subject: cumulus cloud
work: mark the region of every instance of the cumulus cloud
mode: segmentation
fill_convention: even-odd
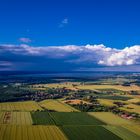
[[[92,45],[78,46],[74,45],[60,46],[40,46],[36,47],[27,45],[28,44],[14,45],[10,45],[4,44],[6,45],[0,45],[0,58],[1,62],[8,62],[14,64],[19,64],[24,63],[25,67],[26,67],[27,63],[29,67],[32,63],[35,66],[40,66],[44,68],[49,68],[61,65],[61,68],[65,67],[70,68],[75,67],[73,68],[83,67],[111,66],[120,66],[139,65],[140,61],[140,46],[138,45],[133,46],[124,48],[125,49],[118,49],[107,47],[102,44],[98,45]]]
[[[19,41],[23,43],[29,43],[33,41],[29,38],[22,37],[18,39],[20,40]]]
[[[140,46],[138,45],[134,45],[136,46],[128,47],[127,47],[121,50],[115,50],[117,51],[109,55],[109,57],[105,57],[104,59],[100,60],[98,64],[101,64],[109,66],[114,66],[129,65],[138,64],[140,63],[139,59],[140,61]]]

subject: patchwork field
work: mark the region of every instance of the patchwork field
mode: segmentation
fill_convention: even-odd
[[[42,110],[42,109],[36,102],[32,101],[26,101],[24,102],[14,102],[0,103],[0,111],[31,111]]]
[[[140,114],[140,105],[130,104],[126,105],[125,106],[120,108],[120,109],[125,110],[129,112],[136,112]]]
[[[79,111],[72,107],[60,101],[56,100],[45,100],[41,102],[40,101],[39,105],[44,108],[49,110],[53,110],[59,112],[76,112],[74,111],[78,112],[76,111],[80,112]]]
[[[112,133],[101,126],[63,126],[62,129],[63,131],[69,139],[70,140],[106,140],[104,139],[109,140],[120,140],[122,139]]]
[[[24,124],[25,125],[32,125],[32,119],[30,113],[31,112],[0,112],[0,124],[4,124],[15,125],[20,125]]]
[[[124,128],[121,126],[113,126],[109,125],[111,126],[107,125],[105,126],[104,127],[113,133],[125,140],[139,140],[140,138],[140,136],[138,135],[137,135],[131,131],[129,131],[129,130]]]
[[[0,125],[0,140],[67,140],[63,133],[62,133],[58,127],[54,126],[31,126],[27,125],[29,126],[22,125],[24,126],[12,125]]]
[[[82,85],[78,86],[77,87],[77,88],[82,89],[92,89],[90,90],[94,89],[98,89],[96,90],[101,89],[114,89],[124,91],[129,91],[133,90],[136,91],[140,91],[140,87],[135,85],[129,86],[114,85],[85,85],[81,86]]]
[[[32,116],[33,124],[35,124],[42,125],[40,124],[45,125],[43,124],[47,125],[51,125],[55,123],[54,122],[50,116],[48,112],[32,112],[31,115]]]
[[[131,125],[135,123],[128,120],[122,118],[110,112],[90,112],[87,114],[91,114],[90,115],[95,117],[100,120],[108,124],[113,125],[125,125],[123,124],[127,125],[125,124],[131,124]]]
[[[71,89],[77,90],[78,89],[88,89],[93,90],[98,89],[96,90],[101,89],[114,89],[124,91],[133,91],[131,90],[136,91],[140,91],[140,87],[135,85],[128,86],[114,85],[81,85],[78,83],[59,83],[61,84],[55,83],[57,84],[48,84],[43,86],[48,87],[52,87],[50,88],[54,87],[53,88],[59,87],[60,88],[65,87]],[[75,85],[77,86],[73,86],[73,84]]]
[[[81,113],[79,112],[74,112],[66,113],[68,112],[63,113],[59,112],[53,112],[55,113],[50,113],[52,117],[55,121],[57,125],[101,125],[106,124],[101,121],[91,116],[86,113],[82,112]]]

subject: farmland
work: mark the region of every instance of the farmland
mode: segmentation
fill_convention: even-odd
[[[140,136],[140,129],[139,124],[137,125],[125,125],[121,126],[129,130],[130,131],[131,131],[136,134]]]
[[[114,95],[116,96],[112,95],[114,96],[107,95],[109,96],[105,95],[107,96],[102,96],[99,98],[104,99],[117,100],[128,101],[126,100],[133,99],[131,97],[123,96],[118,96]]]
[[[66,135],[70,140],[94,140],[92,139],[99,140],[105,139],[108,140],[121,140],[121,138],[115,135],[101,126],[66,126],[62,127],[62,129]]]
[[[0,125],[0,140],[66,140],[66,138],[63,133],[62,133],[58,127],[54,126],[31,126],[27,125],[26,127],[26,125],[22,126],[16,125]]]
[[[98,99],[99,103],[100,103],[106,106],[115,106],[115,103],[114,105],[113,100],[105,99]]]
[[[75,109],[68,105],[63,103],[63,102],[56,100],[45,100],[39,103],[41,107],[46,108],[44,109],[52,110],[60,112],[70,112],[79,111]]]
[[[82,102],[84,104],[92,104],[88,102],[83,100],[77,100],[79,99],[75,100],[67,100],[62,102],[74,105],[79,104]]]
[[[136,91],[140,91],[140,87],[135,85],[129,86],[114,85],[93,85],[95,84],[91,85],[80,85],[79,83],[75,84],[77,83],[63,83],[59,84],[55,83],[57,84],[48,84],[44,86],[49,87],[53,88],[52,87],[56,88],[57,87],[62,87],[60,88],[64,87],[68,88],[72,89],[71,88],[76,90],[79,89],[88,89],[93,90],[98,89],[96,90],[101,89],[114,89],[124,91],[129,91],[133,90]],[[73,84],[77,85],[73,87]]]
[[[132,104],[130,104],[126,105],[120,109],[125,110],[129,112],[136,112],[140,114],[140,106],[138,105]]]
[[[123,80],[113,78],[113,83],[108,83],[112,80],[108,79],[98,79],[98,81],[89,79],[82,79],[62,79],[64,80],[58,78],[54,79],[43,79],[43,84],[40,79],[36,79],[37,82],[29,82],[31,79],[23,79],[29,83],[13,83],[4,84],[0,85],[0,89],[4,94],[1,93],[0,94],[2,98],[0,101],[0,140],[94,140],[140,140],[140,130],[139,126],[140,122],[140,115],[139,109],[140,105],[140,93],[139,86],[134,83],[129,85],[128,85],[126,78]],[[128,82],[134,82],[137,80],[133,79]],[[3,95],[6,94],[6,99]],[[118,82],[119,80],[122,85]],[[123,86],[126,84],[128,86]]]
[[[139,140],[140,138],[140,136],[138,135],[137,135],[131,131],[130,131],[126,129],[121,126],[107,126],[109,125],[105,126],[104,127],[118,136],[125,140]]]
[[[90,112],[89,114],[106,123],[112,125],[123,125],[130,124],[134,124],[134,123],[128,120],[126,120],[110,112]]]
[[[31,111],[42,110],[42,109],[36,102],[32,101],[27,101],[25,102],[12,102],[0,103],[0,111]]]
[[[32,116],[33,124],[39,124],[40,125],[42,124],[45,125],[43,124],[48,125],[54,124],[54,122],[50,116],[48,112],[32,112],[31,114]]]
[[[0,124],[4,124],[15,125],[32,125],[32,119],[30,113],[31,112],[0,112]]]
[[[51,113],[52,118],[55,120],[57,125],[101,125],[106,124],[101,121],[95,118],[90,116],[86,113],[80,112],[82,113],[78,112],[80,113],[76,112],[78,113],[74,112],[68,113],[64,112],[66,113],[53,112],[55,113]]]

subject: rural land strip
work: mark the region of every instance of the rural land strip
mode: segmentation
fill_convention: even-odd
[[[139,124],[136,122],[124,119],[110,112],[88,112],[90,113],[83,112],[79,112],[72,107],[59,100],[46,100],[41,102],[36,102],[32,101],[28,102],[4,103],[0,103],[0,140],[95,140],[135,140],[140,140],[140,131]]]

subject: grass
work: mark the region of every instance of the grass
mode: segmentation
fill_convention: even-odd
[[[120,126],[111,126],[108,125],[104,126],[104,127],[113,133],[125,140],[140,140],[140,136],[135,134],[135,133],[132,132]]]
[[[126,120],[110,112],[89,112],[88,114],[92,115],[91,116],[95,117],[100,120],[106,123],[107,124],[113,125],[117,125],[132,124],[133,125],[135,123],[128,120]]]
[[[38,125],[53,125],[54,123],[54,122],[50,116],[48,112],[31,112],[32,120],[33,120],[33,124]]]
[[[27,125],[22,126],[14,125],[0,125],[0,140],[67,140],[67,139],[58,127],[54,126],[33,126],[29,125],[25,126]]]
[[[31,111],[42,110],[42,109],[36,102],[32,101],[25,101],[23,102],[12,102],[0,103],[0,111]]]
[[[70,140],[120,140],[122,139],[112,133],[101,126],[63,126],[62,129],[63,131],[69,139]]]
[[[57,112],[53,112],[52,114],[51,112],[51,115],[55,121],[57,125],[101,125],[106,124],[101,121],[91,116],[86,113],[82,112],[74,112],[68,113],[64,112],[66,113]]]
[[[51,100],[45,100],[39,103],[41,107],[42,107],[49,110],[53,110],[59,112],[74,112],[77,111],[75,112],[79,111],[74,108],[66,104],[59,100],[53,100],[49,99]]]

